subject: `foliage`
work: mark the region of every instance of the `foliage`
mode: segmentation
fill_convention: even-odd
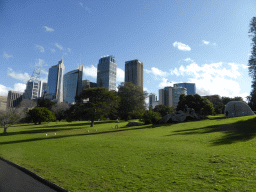
[[[44,107],[50,110],[51,110],[51,108],[57,103],[50,101],[52,100],[41,98],[37,100],[39,101],[38,102],[37,107]]]
[[[214,113],[214,109],[213,105],[208,99],[197,94],[193,95],[187,95],[181,94],[180,97],[178,105],[176,109],[178,112],[178,110],[182,110],[184,111],[186,107],[185,108],[186,104],[188,108],[192,108],[194,109],[196,113],[203,115],[211,115]]]
[[[248,67],[249,65],[249,74],[252,78],[252,86],[251,84],[252,90],[249,97],[248,98],[248,104],[254,111],[256,110],[256,106],[255,102],[256,98],[256,17],[253,17],[250,24],[249,35],[249,36],[252,40],[252,49],[251,54],[249,60]]]
[[[154,112],[159,112],[160,113],[163,118],[164,116],[174,112],[176,111],[171,107],[169,107],[165,105],[157,105],[156,107],[155,105]]]
[[[23,99],[20,103],[18,107],[21,108],[22,108],[28,111],[30,109],[32,109],[37,106],[37,102],[34,100]]]
[[[56,119],[59,121],[63,119],[66,119],[66,112],[70,107],[67,103],[63,102],[64,103],[58,103],[53,106],[52,105],[51,111],[55,113]]]
[[[120,98],[120,103],[118,111],[119,111],[119,115],[121,119],[125,119],[136,118],[139,114],[144,113],[144,112],[146,108],[145,101],[146,96],[147,98],[147,93],[142,91],[141,87],[135,85],[129,82],[124,82],[126,83],[121,83],[118,88],[118,95]]]
[[[86,115],[86,118],[91,121],[91,127],[93,127],[94,123],[95,120],[103,118],[108,116],[113,108],[117,108],[117,107],[119,103],[119,98],[116,92],[114,91],[109,91],[105,88],[101,87],[97,88],[94,88],[84,89],[81,94],[77,99],[78,100],[90,99],[87,102],[83,103],[78,103],[75,107],[77,111],[81,111],[81,113]]]
[[[34,109],[30,110],[29,110],[28,114],[30,119],[35,123],[33,124],[37,124],[37,123],[41,124],[41,122],[47,122],[56,121],[56,119],[55,114],[50,111],[50,110],[45,107],[35,107]]]
[[[4,127],[4,132],[2,133],[6,134],[7,132],[8,127],[9,127],[14,124],[19,122],[19,121],[25,117],[25,113],[24,110],[18,108],[16,109],[9,109],[6,111],[0,111],[0,125]]]
[[[145,111],[141,119],[144,123],[145,124],[157,124],[158,122],[161,118],[161,114],[159,112],[155,112],[152,110],[149,110]]]

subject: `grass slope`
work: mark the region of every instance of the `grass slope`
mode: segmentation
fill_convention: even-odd
[[[119,124],[120,129],[111,129],[116,124],[112,121],[104,122],[96,122],[95,127],[91,128],[88,122],[77,122],[69,123],[63,122],[46,125],[21,125],[9,128],[8,136],[0,135],[0,156],[27,168],[45,178],[71,191],[256,191],[256,139],[255,115],[228,119],[221,117],[213,117],[207,120],[157,126],[147,125],[125,129],[126,121]]]

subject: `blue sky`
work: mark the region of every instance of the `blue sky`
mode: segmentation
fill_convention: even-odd
[[[97,64],[102,55],[113,55],[117,60],[117,85],[124,81],[124,71],[125,61],[139,59],[144,63],[144,90],[158,94],[159,89],[174,83],[185,82],[191,82],[196,83],[197,93],[204,95],[217,94],[232,97],[239,96],[246,97],[251,91],[251,79],[248,75],[247,65],[251,49],[251,41],[248,35],[250,21],[256,14],[256,0],[200,0],[196,1],[188,0],[131,0],[127,1],[111,0],[80,0],[13,0],[11,1],[0,1],[0,95],[5,96],[9,90],[23,91],[27,81],[33,73],[33,67],[39,60],[44,63],[40,79],[47,81],[48,69],[64,57],[65,73],[77,68],[80,63],[84,64],[84,71],[83,78],[96,83]]]

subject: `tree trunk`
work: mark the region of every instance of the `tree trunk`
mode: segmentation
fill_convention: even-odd
[[[95,126],[94,125],[94,120],[91,120],[91,127]]]
[[[5,126],[4,127],[4,132],[2,133],[6,134],[7,132],[7,128],[9,127]]]

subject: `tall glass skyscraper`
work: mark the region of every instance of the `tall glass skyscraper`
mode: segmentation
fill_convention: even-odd
[[[63,88],[63,92],[64,102],[71,103],[75,102],[75,97],[81,94],[82,90],[82,81],[83,69],[83,65],[80,65],[78,68],[65,74],[64,77]]]
[[[116,76],[117,66],[115,58],[112,56],[105,56],[107,57],[102,57],[99,61],[98,67],[97,70],[97,86],[100,87],[104,87],[108,89],[109,90],[116,90]]]
[[[63,102],[63,78],[65,67],[63,63],[63,60],[61,60],[57,65],[53,66],[49,69],[48,78],[48,85],[47,94],[46,98],[51,98],[49,99],[55,100],[58,102]]]
[[[196,88],[195,83],[178,83],[173,85],[177,87],[182,87],[187,89],[187,95],[192,95],[196,94]]]

